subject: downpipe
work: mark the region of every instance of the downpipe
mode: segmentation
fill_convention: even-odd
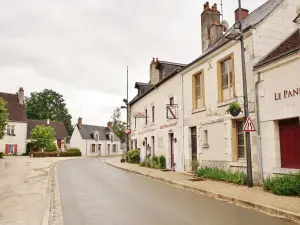
[[[185,172],[185,157],[184,140],[184,95],[183,91],[184,93],[183,78],[183,74],[181,74],[181,124],[182,130],[181,128],[182,132],[182,167],[183,171],[181,172]]]

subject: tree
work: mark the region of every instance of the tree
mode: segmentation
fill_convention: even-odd
[[[47,126],[39,125],[41,126],[37,126],[31,130],[31,138],[34,146],[40,148],[44,149],[52,145],[55,140],[55,130],[51,126]]]
[[[72,117],[69,113],[64,99],[62,95],[50,89],[45,89],[40,92],[32,92],[30,98],[26,100],[26,111],[28,119],[45,120],[49,119],[51,121],[63,122],[70,136],[73,132],[73,128],[71,122]]]
[[[119,107],[113,111],[112,119],[113,121],[112,128],[113,132],[118,136],[121,141],[125,141],[126,137],[126,133],[125,135],[124,131],[126,127],[126,123],[122,121],[121,120],[121,111]]]
[[[4,137],[5,133],[5,129],[8,123],[8,114],[6,106],[7,102],[3,100],[0,96],[0,140]]]

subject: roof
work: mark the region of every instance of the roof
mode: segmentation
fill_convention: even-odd
[[[95,131],[98,131],[99,135],[99,140],[109,140],[109,138],[105,135],[108,133],[113,132],[107,127],[100,126],[88,125],[82,124],[82,128],[78,129],[81,135],[82,139],[93,139],[92,134],[94,134]],[[116,141],[120,141],[120,140],[114,133],[114,140]],[[77,126],[78,128],[78,125]]]
[[[300,31],[297,29],[294,33],[281,43],[274,49],[269,53],[260,61],[253,67],[256,68],[272,62],[280,59],[283,57],[298,51],[300,50]]]
[[[27,139],[30,139],[30,137],[32,129],[36,127],[37,126],[43,125],[45,126],[50,126],[53,128],[54,128],[56,134],[55,136],[57,140],[61,140],[67,137],[68,137],[68,133],[65,126],[62,122],[51,122],[49,123],[51,124],[47,125],[47,121],[43,120],[32,120],[28,119],[27,132]]]
[[[7,102],[6,107],[9,113],[8,120],[13,121],[25,122],[27,121],[26,110],[25,105],[23,105],[19,104],[18,94],[16,94],[4,93],[0,92],[0,97],[2,98]]]
[[[225,34],[221,35],[215,42],[211,44],[207,50],[200,56],[193,61],[187,65],[181,66],[171,72],[164,78],[152,87],[147,90],[146,92],[139,96],[135,96],[129,103],[130,106],[145,96],[157,87],[159,86],[180,72],[201,60],[202,59],[209,55],[232,40],[225,38]],[[242,29],[243,27],[244,32],[251,28],[256,26],[268,16],[283,0],[269,0],[252,12],[246,17],[242,20]],[[165,63],[167,63],[163,61],[159,61]]]
[[[165,73],[165,77],[169,75],[171,73],[176,69],[178,68],[182,68],[186,66],[186,64],[175,63],[173,62],[163,61],[157,60],[156,64],[156,68],[162,70],[160,69],[164,69]]]

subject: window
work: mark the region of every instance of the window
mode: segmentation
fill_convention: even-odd
[[[208,130],[204,130],[203,137],[203,146],[204,148],[208,148],[209,147],[208,142]]]
[[[98,151],[101,151],[101,144],[98,144]]]
[[[192,89],[193,93],[193,109],[200,109],[204,107],[205,105],[205,100],[204,83],[204,76],[203,72],[202,72],[195,74],[193,77],[193,82],[192,80],[193,85]]]
[[[7,129],[6,127],[7,131],[7,135],[15,136],[15,126],[13,125],[7,125]]]
[[[113,153],[117,152],[117,145],[115,144],[113,144],[112,148],[112,152],[115,152]]]
[[[230,99],[234,97],[235,95],[235,86],[234,67],[234,61],[233,54],[229,56],[218,62],[218,98],[219,102],[222,102]]]
[[[91,153],[95,153],[96,151],[96,145],[95,144],[91,144],[91,148],[90,146],[91,150],[90,148]]]
[[[11,128],[11,135],[15,135],[15,126],[12,125]]]
[[[172,97],[169,99],[169,103],[171,106],[174,105],[174,97]]]
[[[8,145],[8,154],[13,154],[14,152],[14,145]]]
[[[114,140],[114,135],[113,134],[109,136],[111,137],[110,138],[111,142],[115,141]]]
[[[95,135],[95,140],[98,141],[99,139],[99,134],[97,132]]]
[[[148,122],[147,119],[148,116],[147,109],[145,111],[145,124],[146,126]]]
[[[242,121],[237,121],[237,147],[238,153],[237,151],[238,157],[238,159],[244,159],[245,157],[245,135],[243,130],[244,126],[244,122]]]
[[[7,125],[7,135],[10,135],[10,125]]]
[[[110,150],[110,144],[108,144],[108,153]]]
[[[152,123],[156,122],[155,121],[155,106],[152,106]]]

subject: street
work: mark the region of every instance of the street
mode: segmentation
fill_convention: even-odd
[[[105,164],[101,158],[90,158],[71,161],[66,161],[58,164],[58,179],[60,190],[64,222],[65,225],[162,225],[172,224],[187,225],[250,225],[254,224],[275,225],[287,225],[291,224],[264,214],[243,208],[177,188],[111,167]]]

